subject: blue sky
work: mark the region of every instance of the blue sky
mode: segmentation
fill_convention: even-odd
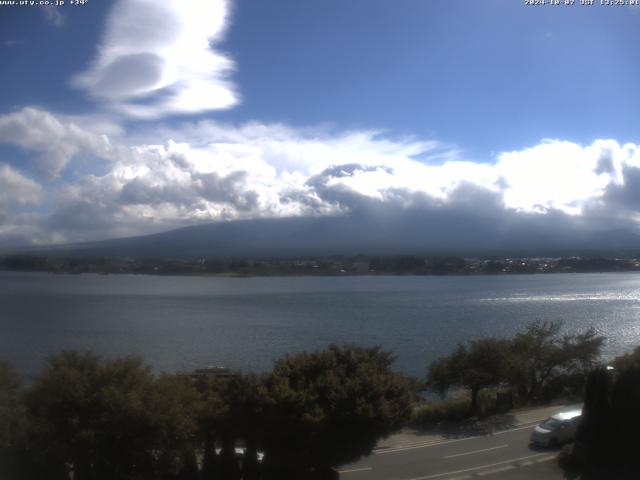
[[[153,2],[146,0],[91,2],[76,6],[0,6],[0,189],[0,243],[76,241],[151,232],[195,223],[273,216],[348,214],[353,207],[316,190],[312,179],[338,165],[360,165],[326,181],[331,188],[347,189],[382,203],[403,194],[421,193],[444,204],[454,202],[456,189],[469,183],[499,196],[503,211],[545,214],[555,210],[608,228],[612,219],[635,228],[637,205],[610,200],[613,190],[633,187],[624,176],[640,166],[638,142],[640,7],[561,5],[526,6],[520,1],[322,0]]]

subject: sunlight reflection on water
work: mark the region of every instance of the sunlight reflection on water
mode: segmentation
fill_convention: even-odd
[[[499,297],[478,299],[479,302],[502,302],[507,303],[530,302],[565,302],[588,301],[619,301],[640,302],[640,291],[632,293],[614,293],[616,292],[595,294],[574,294],[552,295],[536,295],[518,294],[508,297]]]

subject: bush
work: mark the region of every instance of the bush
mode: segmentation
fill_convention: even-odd
[[[458,422],[471,419],[508,411],[512,406],[510,400],[507,405],[498,403],[497,398],[499,391],[495,389],[485,389],[478,392],[477,405],[477,409],[472,409],[470,399],[472,394],[467,390],[459,390],[452,393],[442,400],[437,400],[425,401],[413,410],[409,423],[410,426],[418,428],[425,427],[440,423],[453,422]],[[506,392],[507,396],[511,392]]]
[[[462,420],[470,418],[473,412],[470,406],[470,396],[468,392],[459,392],[443,400],[433,401],[426,402],[415,409],[412,413],[409,424],[414,427],[422,427],[443,422],[450,422]]]

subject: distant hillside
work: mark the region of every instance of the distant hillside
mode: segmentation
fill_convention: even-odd
[[[640,236],[624,230],[608,231],[589,231],[569,224],[559,228],[537,224],[522,224],[515,228],[505,228],[486,219],[471,217],[455,219],[450,217],[436,218],[432,215],[426,219],[418,215],[386,216],[360,216],[354,217],[338,217],[263,219],[217,223],[188,227],[158,234],[46,248],[31,252],[42,255],[84,258],[93,257],[124,258],[156,258],[177,259],[276,256],[314,256],[376,254],[484,255],[518,255],[523,256],[550,255],[563,256],[585,254],[621,255],[638,255],[640,251]]]

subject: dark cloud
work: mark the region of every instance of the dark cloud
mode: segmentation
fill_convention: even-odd
[[[607,204],[622,209],[635,212],[640,210],[640,168],[631,166],[625,166],[622,171],[623,177],[623,184],[612,183],[608,185],[603,196],[602,201]]]
[[[356,163],[335,165],[325,169],[319,174],[310,177],[307,181],[307,185],[316,187],[320,185],[326,185],[329,180],[336,178],[353,177],[356,173],[373,172],[381,170],[389,174],[393,174],[393,169],[385,166],[368,166]]]
[[[381,254],[476,255],[570,255],[594,251],[611,252],[611,246],[627,250],[638,243],[638,237],[620,232],[612,232],[613,238],[590,228],[586,228],[569,215],[556,211],[544,215],[522,213],[496,208],[486,208],[483,216],[477,215],[469,204],[443,203],[425,197],[413,198],[414,204],[408,207],[372,202],[346,215],[280,218],[223,222],[186,228],[147,238],[143,237],[91,246],[83,250],[83,254],[114,254],[134,256],[199,257],[212,257],[276,255]],[[399,199],[402,192],[396,192]],[[407,197],[414,196],[407,191]]]
[[[446,204],[473,211],[479,214],[486,211],[500,211],[505,209],[505,205],[503,199],[502,192],[489,190],[478,185],[466,181],[460,183],[454,190],[450,192],[446,199]]]
[[[601,174],[605,173],[612,174],[615,172],[615,168],[613,158],[613,152],[609,149],[603,149],[598,159],[596,169],[594,170],[596,174]]]
[[[119,57],[106,67],[104,69],[100,78],[94,86],[94,94],[108,98],[113,97],[117,98],[132,95],[138,92],[142,92],[158,83],[161,79],[164,63],[163,57],[150,53],[138,53]]]
[[[240,210],[251,210],[257,208],[258,193],[252,190],[246,191],[243,187],[247,180],[248,174],[244,171],[235,171],[226,176],[221,176],[215,173],[195,174],[192,176],[196,192],[205,199],[217,203],[227,203],[235,207]]]
[[[118,199],[124,204],[153,205],[171,204],[183,208],[187,208],[199,205],[204,200],[217,204],[224,203],[242,211],[252,210],[257,207],[258,194],[254,191],[245,189],[247,173],[243,171],[235,171],[226,176],[222,176],[216,173],[202,173],[186,172],[186,177],[173,179],[165,177],[160,184],[155,177],[137,177],[129,181],[123,186]]]
[[[308,188],[307,192],[301,191],[289,193],[287,199],[295,199],[308,206],[322,208],[328,203],[346,212],[352,212],[371,205],[380,203],[380,201],[357,192],[342,183],[329,184],[332,180],[355,176],[355,174],[382,171],[393,175],[393,169],[385,166],[368,166],[356,163],[331,166],[320,173],[310,177],[305,184]]]

